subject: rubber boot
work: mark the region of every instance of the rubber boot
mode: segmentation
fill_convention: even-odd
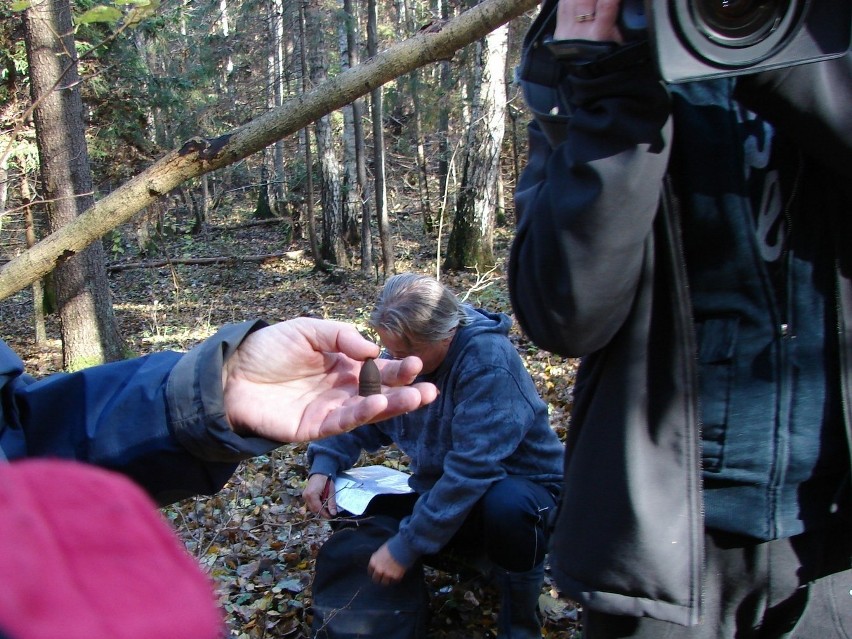
[[[529,571],[523,572],[510,572],[498,567],[493,570],[501,593],[501,604],[498,616],[498,639],[541,639],[541,623],[538,604],[544,577],[544,562]]]

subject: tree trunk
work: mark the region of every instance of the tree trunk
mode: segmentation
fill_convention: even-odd
[[[355,198],[360,214],[360,254],[362,275],[371,276],[373,267],[371,222],[371,210],[369,206],[365,143],[364,139],[363,122],[365,109],[363,97],[352,102],[352,126],[355,166],[354,182],[355,186]],[[355,68],[360,62],[360,51],[359,24],[357,7],[353,7],[352,0],[344,0],[344,10],[348,18],[346,36],[349,68]]]
[[[424,143],[421,111],[420,96],[419,70],[414,70],[409,75],[410,90],[412,95],[414,133],[416,141],[416,159],[418,170],[418,190],[424,231],[431,234],[434,230],[434,225],[428,179],[429,174]]]
[[[201,201],[197,209],[195,224],[199,232],[203,232],[207,224],[209,217],[211,196],[209,184],[210,178],[209,174],[205,174],[201,176]]]
[[[321,268],[323,264],[316,229],[313,202],[314,195],[313,180],[313,157],[310,138],[309,129],[304,127],[302,134],[305,156],[306,175],[305,186],[305,215],[307,219],[308,233],[312,256],[316,268]],[[304,0],[299,6],[300,59],[303,91],[307,92],[308,84],[308,70],[306,49],[307,45],[306,30],[306,8],[308,0]]]
[[[381,86],[371,91],[371,116],[373,139],[375,205],[382,255],[383,272],[385,279],[395,273],[394,252],[388,219],[385,174],[385,164],[383,118],[383,96]],[[376,0],[368,0],[368,54],[371,58],[377,55],[378,44]]]
[[[88,244],[128,220],[136,213],[187,180],[237,162],[282,138],[298,132],[317,118],[338,108],[417,67],[449,58],[458,49],[482,37],[502,24],[537,6],[539,0],[486,0],[444,24],[439,29],[425,30],[374,55],[359,66],[284,104],[281,108],[264,114],[228,133],[212,139],[194,137],[103,198],[72,222],[39,242],[33,249],[13,259],[0,268],[0,300],[7,297],[27,286],[53,269],[61,258],[80,250]]]
[[[354,105],[347,105],[342,109],[343,117],[343,149],[342,216],[345,242],[350,248],[359,244],[359,228],[358,221],[360,205],[359,200],[357,169],[357,153],[355,135],[355,126]],[[338,38],[341,67],[343,71],[353,66],[352,59],[357,55],[354,51],[354,32],[353,21],[356,17],[350,13],[351,9],[350,0],[344,0],[342,18],[339,22]]]
[[[271,0],[270,5],[272,16],[270,23],[270,42],[272,66],[272,76],[271,81],[273,89],[273,108],[280,107],[284,99],[284,49],[283,0]],[[277,140],[273,147],[273,164],[271,196],[275,204],[274,208],[277,212],[285,197],[283,186],[285,178],[284,148],[283,141]]]
[[[226,39],[228,38],[230,29],[229,20],[229,12],[227,0],[219,0],[219,19],[222,36]],[[221,86],[223,93],[228,94],[229,77],[234,67],[232,58],[230,52],[228,52],[226,58],[225,64],[221,68],[222,73],[221,82]]]
[[[0,176],[0,225],[6,212],[8,197],[9,178],[8,163],[8,154],[4,153],[0,151]],[[5,135],[0,135],[0,148],[5,150],[5,146],[11,144],[11,140],[8,140]]]
[[[408,81],[413,113],[413,135],[415,142],[419,203],[424,231],[429,234],[434,233],[434,225],[428,179],[429,174],[423,137],[422,110],[420,96],[420,69],[414,69],[408,76]],[[403,0],[401,3],[400,20],[411,33],[417,29],[414,13],[407,5],[407,1]]]
[[[353,105],[354,131],[355,137],[358,196],[360,204],[360,214],[361,224],[360,228],[361,270],[365,276],[371,275],[373,270],[373,256],[371,222],[372,213],[368,193],[368,182],[366,162],[366,153],[363,126],[365,108],[363,99],[359,99]]]
[[[94,205],[93,189],[85,137],[85,129],[69,0],[34,3],[24,11],[25,38],[31,82],[31,94],[35,107],[33,114],[41,167],[42,192],[47,205],[49,230],[55,232],[72,221],[81,213]],[[117,329],[111,302],[102,244],[94,241],[88,248],[58,261],[54,277],[63,344],[63,364],[66,370],[74,370],[100,363],[121,359],[124,355],[124,345]]]
[[[493,242],[494,219],[498,201],[498,178],[500,167],[500,154],[505,126],[506,93],[505,78],[508,28],[503,26],[486,36],[477,46],[476,72],[471,123],[468,134],[462,180],[444,267],[448,270],[459,270],[467,268],[487,269],[494,265]]]
[[[340,164],[337,157],[333,137],[330,117],[326,114],[315,121],[315,131],[320,179],[320,196],[323,234],[321,241],[321,254],[324,260],[342,267],[350,265],[345,243],[341,201]],[[310,0],[307,5],[306,18],[311,84],[315,86],[322,84],[327,79],[328,59],[327,45],[329,32],[322,0]]]
[[[513,106],[509,105],[508,110],[511,126],[511,148],[513,175],[512,183],[516,186],[518,183],[520,175],[520,157],[519,146],[518,119],[520,115],[519,109]]]
[[[159,66],[157,57],[149,43],[145,30],[138,29],[133,32],[133,42],[140,62],[147,71],[145,75],[147,79],[147,90],[150,95],[154,93],[153,79]],[[159,147],[166,144],[166,136],[163,126],[163,113],[160,106],[148,105],[146,118],[144,135],[147,141],[151,143],[152,147]]]
[[[36,346],[43,346],[47,341],[45,317],[44,288],[43,280],[37,279],[32,283],[33,307],[33,323]],[[25,230],[27,247],[30,248],[35,245],[37,237],[35,220],[32,205],[32,194],[30,189],[29,178],[25,173],[21,175],[21,198],[25,214]]]
[[[439,195],[441,202],[440,220],[442,220],[446,211],[452,207],[447,206],[449,187],[450,164],[452,155],[452,146],[450,142],[450,109],[449,96],[453,81],[452,64],[448,59],[440,62],[439,73],[440,97],[437,132],[439,137],[438,148],[438,165],[437,170],[439,185]],[[448,0],[439,0],[441,9],[441,20],[449,20]]]
[[[254,212],[253,217],[259,220],[268,220],[274,217],[270,204],[268,182],[268,170],[266,166],[262,164],[261,169],[261,176],[258,192],[258,196]]]

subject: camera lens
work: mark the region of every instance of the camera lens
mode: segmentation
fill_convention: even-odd
[[[725,68],[743,68],[759,63],[783,48],[793,35],[800,29],[812,3],[824,0],[667,0],[670,16],[681,40],[696,56],[710,64]]]
[[[790,0],[695,0],[693,7],[696,26],[711,40],[723,46],[737,47],[750,46],[764,39],[776,29],[789,8]]]
[[[648,14],[647,35],[662,77],[665,81],[673,83],[734,76],[841,56],[848,52],[852,38],[852,0],[644,0],[644,7]]]

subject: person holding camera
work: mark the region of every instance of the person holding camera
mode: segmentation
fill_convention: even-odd
[[[568,357],[581,357],[566,450],[563,491],[550,551],[554,575],[563,594],[583,603],[584,638],[836,638],[852,636],[852,243],[852,59],[848,51],[832,59],[736,73],[674,84],[661,81],[659,61],[645,40],[625,40],[618,0],[546,0],[526,38],[521,82],[535,121],[529,127],[529,160],[516,190],[518,225],[509,267],[510,294],[519,323],[537,345]],[[736,3],[728,17],[734,32],[742,3]]]

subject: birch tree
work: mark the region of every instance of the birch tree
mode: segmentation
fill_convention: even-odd
[[[505,82],[508,28],[504,25],[490,33],[476,45],[475,74],[471,124],[468,131],[462,177],[444,268],[454,270],[477,267],[490,268],[494,263],[493,242],[494,220],[498,202],[498,183],[500,167],[500,155],[505,128],[506,96]]]
[[[320,197],[322,222],[321,255],[324,260],[342,267],[349,266],[349,259],[343,237],[344,233],[341,203],[341,189],[340,166],[335,147],[330,114],[326,114],[315,121],[314,126],[320,182]],[[329,59],[328,42],[329,25],[328,27],[329,14],[325,0],[310,0],[306,6],[306,20],[311,84],[316,87],[328,78]]]

